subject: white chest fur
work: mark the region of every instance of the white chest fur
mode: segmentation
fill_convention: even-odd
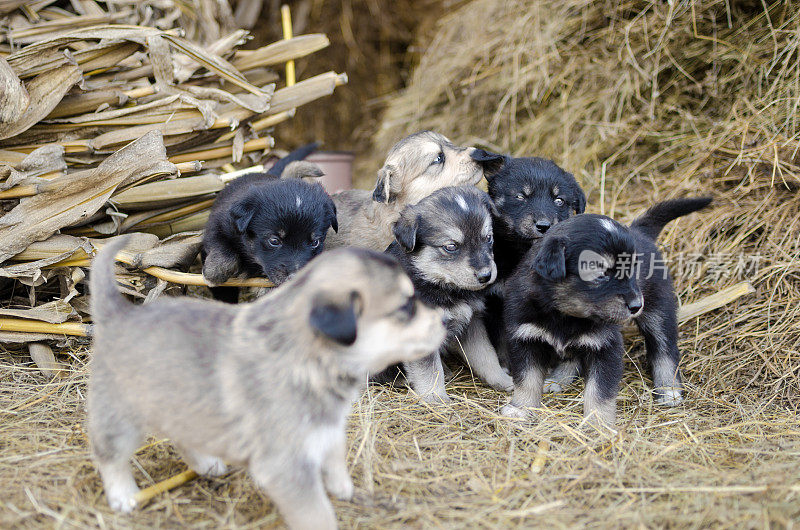
[[[461,302],[443,310],[444,317],[449,327],[460,326],[466,325],[472,318],[474,311],[473,307],[469,304],[465,302]]]
[[[599,350],[606,344],[606,337],[602,334],[595,333],[578,335],[565,340],[556,336],[546,328],[534,323],[523,323],[513,333],[512,337],[519,340],[536,341],[540,341],[545,342],[555,349],[559,356],[564,357],[568,349],[578,347]]]

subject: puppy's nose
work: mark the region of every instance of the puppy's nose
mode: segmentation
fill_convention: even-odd
[[[491,269],[487,269],[485,270],[479,271],[476,276],[477,276],[477,280],[482,284],[485,284],[490,281],[492,274],[492,273]]]
[[[626,303],[629,311],[633,315],[638,314],[641,310],[643,305],[643,301],[641,297],[638,297]]]
[[[535,225],[538,231],[543,234],[551,227],[551,223],[547,220],[538,220]]]

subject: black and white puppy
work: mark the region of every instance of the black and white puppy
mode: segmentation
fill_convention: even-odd
[[[648,360],[653,370],[656,399],[660,402],[673,405],[680,402],[682,386],[678,368],[680,355],[677,345],[677,303],[671,280],[654,241],[666,224],[676,218],[703,208],[711,202],[710,197],[666,201],[655,205],[628,228],[604,216],[588,214],[578,215],[557,224],[530,251],[506,283],[504,290],[504,313],[509,351],[509,362],[515,387],[511,402],[502,409],[503,416],[527,417],[527,408],[540,406],[546,371],[564,360],[573,360],[580,364],[586,383],[584,394],[584,414],[590,421],[614,425],[617,396],[623,361],[622,324],[633,317],[645,338]]]
[[[413,390],[430,402],[448,402],[441,357],[449,349],[457,350],[458,341],[475,315],[484,311],[485,289],[496,279],[497,269],[493,259],[492,202],[487,194],[471,185],[440,189],[416,204],[405,208],[392,229],[396,239],[385,251],[398,259],[412,280],[417,295],[423,303],[443,310],[448,334],[444,346],[422,360],[403,363],[402,367]],[[509,390],[510,380],[496,379],[496,373],[508,378],[499,365],[495,352],[484,333],[483,339],[473,340],[473,347],[463,352],[476,375],[493,386]]]
[[[296,161],[308,155],[310,145],[291,153],[280,161],[267,173],[255,173],[236,178],[218,194],[212,208],[204,233],[202,250],[203,276],[210,285],[214,298],[231,303],[237,303],[239,291],[238,287],[217,287],[233,276],[253,277],[264,276],[276,285],[280,284],[322,251],[328,229],[338,230],[335,205],[319,182],[305,182],[302,177],[318,177],[323,174],[312,164]]]

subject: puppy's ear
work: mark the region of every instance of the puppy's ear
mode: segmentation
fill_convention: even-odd
[[[536,272],[542,277],[551,281],[563,280],[566,276],[565,249],[565,240],[560,237],[550,237],[545,239],[541,247],[536,254],[534,267]]]
[[[406,215],[402,215],[393,226],[393,231],[395,238],[402,248],[407,252],[413,251],[416,246],[416,238],[419,220],[418,216],[413,213],[405,212]]]
[[[503,155],[483,150],[484,149],[475,148],[470,155],[472,159],[482,165],[484,171],[484,175],[488,180],[496,175],[506,164],[506,157]]]
[[[498,209],[494,202],[488,194],[483,194],[483,201],[493,216],[498,217],[500,214]]]
[[[335,204],[332,199],[328,197],[326,205],[326,211],[328,214],[329,223],[333,230],[338,233],[338,227],[337,210]]]
[[[230,214],[239,233],[244,233],[246,230],[256,211],[256,205],[246,199],[245,200],[241,200],[233,204],[230,210]]]
[[[324,173],[318,165],[312,162],[302,160],[300,161],[295,161],[288,164],[281,174],[281,178],[287,179],[291,178],[302,179],[309,182],[314,182],[319,178],[323,177]]]
[[[378,174],[375,188],[373,192],[373,200],[382,203],[389,203],[395,200],[395,196],[392,192],[391,182],[396,170],[394,166],[386,165],[378,171]]]
[[[309,317],[309,323],[313,329],[330,339],[340,344],[348,346],[355,342],[357,335],[357,305],[359,301],[359,295],[354,290],[345,301],[337,302],[320,295],[314,302]]]
[[[579,185],[577,188],[576,198],[573,204],[574,209],[576,214],[580,214],[584,213],[586,206],[586,197],[583,191]]]

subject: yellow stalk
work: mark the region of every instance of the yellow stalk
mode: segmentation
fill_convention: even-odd
[[[293,36],[290,7],[287,5],[282,5],[281,10],[282,27],[283,31],[284,40],[290,40]],[[286,62],[286,86],[291,86],[295,84],[295,63],[293,59]]]

